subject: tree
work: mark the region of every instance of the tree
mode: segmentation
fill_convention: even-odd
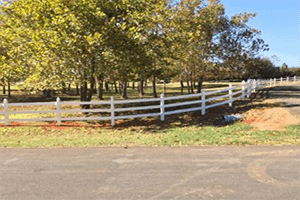
[[[179,66],[184,73],[181,77],[186,77],[189,91],[189,87],[192,93],[194,92],[194,83],[197,79],[198,84],[197,91],[201,92],[202,83],[211,65],[213,51],[213,37],[220,27],[220,20],[224,13],[224,7],[216,0],[210,0],[207,5],[201,0],[181,0],[174,9],[174,25],[175,39],[174,48],[176,49],[175,54],[178,60]]]
[[[23,54],[19,51],[19,47],[23,45],[25,41],[20,35],[13,33],[18,31],[19,27],[13,31],[6,26],[10,26],[5,23],[8,21],[8,14],[10,13],[5,12],[1,9],[0,10],[0,66],[0,77],[2,81],[3,93],[5,93],[5,87],[7,84],[8,90],[8,97],[11,97],[11,92],[10,87],[11,83],[19,80],[23,77],[26,77],[26,72],[27,72],[25,58]],[[8,4],[2,4],[1,8],[6,8]],[[26,67],[21,66],[22,63]]]
[[[281,76],[286,77],[294,75],[293,74],[293,72],[289,70],[288,65],[285,63],[283,63],[280,70],[281,72]]]
[[[223,30],[220,31],[217,37],[217,42],[218,41],[216,50],[218,59],[222,60],[222,66],[225,67],[232,78],[244,77],[249,75],[249,69],[257,71],[252,68],[256,66],[256,62],[260,51],[268,51],[269,49],[267,44],[265,44],[263,40],[259,38],[260,31],[252,28],[247,25],[249,19],[253,18],[257,15],[254,13],[239,13],[230,19],[226,18],[223,18]],[[253,75],[256,73],[252,73],[252,77]]]
[[[278,64],[276,63],[281,61],[280,60],[278,56],[276,55],[274,55],[271,57],[274,64],[274,65]]]
[[[119,75],[119,79],[123,82],[127,82],[133,75],[134,68],[139,66],[133,64],[138,62],[140,63],[148,57],[143,46],[144,32],[148,33],[150,29],[148,22],[151,21],[151,13],[160,11],[158,5],[164,5],[164,1],[137,1],[128,2],[124,0],[114,1],[97,0],[73,2],[74,1],[48,0],[20,0],[13,3],[5,9],[9,20],[5,22],[8,29],[27,39],[24,46],[18,52],[26,52],[26,56],[30,58],[30,62],[34,67],[31,71],[29,78],[25,81],[38,89],[56,89],[65,86],[69,76],[77,83],[81,85],[80,93],[82,101],[90,101],[92,96],[96,78],[100,76],[105,78],[113,65],[117,64],[118,68],[115,68]],[[102,85],[98,83],[101,91]],[[88,84],[90,84],[90,88],[88,92]],[[128,96],[123,93],[123,97]],[[126,92],[126,88],[122,91]],[[100,93],[99,97],[102,98]]]
[[[2,57],[0,70],[4,71],[1,78],[9,81],[24,78],[27,87],[45,91],[56,90],[66,91],[66,86],[74,82],[80,89],[80,101],[90,101],[98,85],[98,99],[103,99],[103,83],[111,82],[116,86],[117,81],[124,87],[120,90],[123,98],[127,98],[127,83],[134,80],[140,81],[139,92],[143,94],[143,81],[151,77],[153,88],[153,96],[157,98],[156,85],[156,78],[163,79],[177,76],[186,81],[189,92],[201,91],[203,79],[212,79],[221,74],[229,74],[233,77],[239,77],[242,70],[246,76],[247,69],[258,66],[257,55],[259,51],[267,49],[262,39],[258,38],[259,31],[249,27],[246,22],[256,14],[246,13],[240,13],[229,19],[225,14],[223,5],[217,0],[209,0],[207,4],[202,0],[182,0],[178,2],[170,2],[166,0],[118,0],[114,1],[100,0],[79,1],[59,0],[19,0],[1,7],[1,23],[0,36],[6,39],[0,41],[0,52]],[[259,68],[263,68],[264,64],[259,64]],[[5,72],[10,72],[8,76]]]
[[[290,68],[291,73],[292,71],[293,76],[300,76],[300,68],[298,67],[294,67]]]

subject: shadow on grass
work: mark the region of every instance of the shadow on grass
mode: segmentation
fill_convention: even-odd
[[[226,122],[224,119],[224,115],[238,114],[242,114],[252,109],[266,108],[283,107],[282,103],[262,103],[263,99],[256,99],[253,101],[247,99],[243,101],[236,101],[231,108],[226,105],[216,107],[206,110],[206,114],[203,116],[201,115],[201,111],[198,111],[167,116],[166,117],[165,121],[160,121],[160,117],[129,120],[125,120],[118,123],[114,128],[117,129],[121,129],[129,127],[138,127],[144,131],[149,133],[153,132],[161,131],[172,128],[176,128],[194,126],[209,126],[222,127],[228,125],[233,124],[233,122]]]
[[[206,110],[206,114],[203,116],[201,115],[201,111],[198,111],[167,116],[166,117],[165,121],[162,122],[158,117],[150,119],[143,119],[125,120],[121,123],[115,126],[115,128],[136,127],[141,127],[144,131],[149,132],[156,132],[157,130],[161,130],[179,127],[198,126],[213,126],[220,127],[225,126],[232,123],[227,123],[224,119],[224,115],[238,114],[242,114],[252,109],[271,108],[280,107],[287,108],[300,106],[300,86],[277,86],[270,91],[270,99],[275,99],[282,98],[286,99],[291,98],[299,98],[299,103],[290,104],[279,102],[272,103],[268,103],[262,102],[267,98],[260,98],[259,94],[257,99],[247,99],[241,100],[234,102],[231,108],[227,105],[216,107]]]
[[[229,87],[229,84],[206,84],[204,85],[203,86],[204,89],[218,88]]]
[[[270,91],[270,96],[272,99],[285,98],[299,98],[300,101],[300,86],[278,86],[274,88]]]

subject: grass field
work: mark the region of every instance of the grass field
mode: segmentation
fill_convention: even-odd
[[[239,122],[232,125],[228,125],[223,127],[209,126],[200,126],[172,127],[161,129],[154,125],[145,127],[145,126],[121,128],[116,128],[112,129],[100,127],[97,128],[88,126],[59,129],[34,126],[28,126],[8,128],[2,128],[0,133],[1,147],[79,147],[112,146],[121,146],[125,147],[138,146],[182,146],[191,145],[195,146],[210,145],[218,146],[221,145],[299,145],[299,136],[300,126],[296,125],[290,126],[286,131],[258,131],[247,125]]]
[[[37,92],[36,94],[32,94],[28,91],[19,91],[17,86],[12,86],[12,91],[11,96],[12,94],[11,102],[20,101],[28,101],[26,102],[35,101],[33,102],[40,101],[51,101],[56,98],[51,99],[51,98],[46,99],[41,96],[42,92]],[[180,82],[170,83],[166,84],[166,93],[164,89],[164,84],[157,84],[157,94],[165,93],[165,96],[181,95],[180,85]],[[143,97],[139,97],[137,87],[137,83],[135,83],[135,90],[132,89],[132,84],[131,82],[127,92],[129,99],[142,98],[152,98],[152,86],[150,82],[145,89],[145,93]],[[229,83],[231,83],[233,86],[241,84],[241,82],[204,82],[202,88],[208,91],[214,90],[218,90],[224,88],[229,87]],[[74,86],[71,91],[67,91],[67,94],[63,94],[60,92],[58,92],[54,95],[59,97],[63,100],[78,100],[80,99],[79,95],[74,94],[76,93]],[[109,91],[105,91],[103,96],[105,100],[109,100],[112,95],[117,99],[122,99],[120,93],[115,93],[113,88],[109,86],[110,90]],[[185,85],[183,94],[188,94],[187,86]],[[7,93],[6,95],[0,94],[0,99],[7,98]],[[96,100],[96,95],[94,95],[92,100]]]
[[[293,125],[288,127],[282,131],[265,131],[257,130],[253,127],[242,122],[237,122],[233,124],[222,124],[222,115],[227,114],[236,113],[235,107],[239,107],[237,105],[229,109],[227,105],[210,109],[205,116],[201,116],[201,112],[197,112],[168,116],[165,122],[160,122],[159,118],[149,118],[122,120],[117,121],[116,127],[111,128],[108,122],[89,121],[85,122],[63,123],[63,126],[56,126],[55,123],[16,123],[9,127],[0,127],[0,135],[1,147],[66,147],[122,146],[126,148],[133,146],[182,146],[191,145],[195,146],[210,145],[299,145],[299,139],[300,125]],[[204,88],[208,90],[217,90],[228,86],[228,83],[205,83]],[[175,95],[180,94],[179,84],[168,84],[167,95]],[[44,117],[51,117],[50,114],[36,114],[36,116],[30,115],[19,114],[10,116],[11,118]],[[132,98],[137,98],[137,92],[129,89],[129,96]],[[243,100],[246,109],[251,109],[250,100]],[[145,98],[151,96],[151,91],[149,88],[146,92]],[[52,109],[49,107],[29,108],[32,109]],[[163,85],[158,85],[158,93],[163,89]],[[107,100],[112,93],[105,93],[105,97]],[[74,100],[77,100],[78,96],[74,96]],[[70,93],[68,97],[73,97]]]

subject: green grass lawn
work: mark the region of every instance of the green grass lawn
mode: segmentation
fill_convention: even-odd
[[[154,125],[151,127],[138,127],[116,128],[112,129],[108,128],[98,128],[86,126],[82,127],[67,128],[62,130],[56,129],[45,129],[45,127],[31,126],[26,126],[0,129],[0,135],[1,147],[84,147],[119,146],[127,147],[134,146],[194,146],[211,145],[215,146],[224,145],[299,145],[299,137],[300,125],[294,125],[289,127],[284,131],[257,131],[252,127],[237,121],[235,124],[222,127],[208,126],[201,126],[173,127],[160,129]]]

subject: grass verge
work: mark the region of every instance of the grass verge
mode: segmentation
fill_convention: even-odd
[[[160,129],[155,129],[149,130],[149,127],[143,127],[113,128],[115,129],[86,126],[73,128],[59,129],[47,129],[37,126],[24,126],[9,128],[0,128],[0,135],[1,147],[84,147],[119,146],[123,147],[140,146],[194,146],[211,145],[215,146],[224,145],[300,145],[299,139],[300,125],[293,125],[288,127],[283,131],[259,131],[251,126],[238,121],[237,123],[221,127],[211,126],[201,126],[175,127]]]

